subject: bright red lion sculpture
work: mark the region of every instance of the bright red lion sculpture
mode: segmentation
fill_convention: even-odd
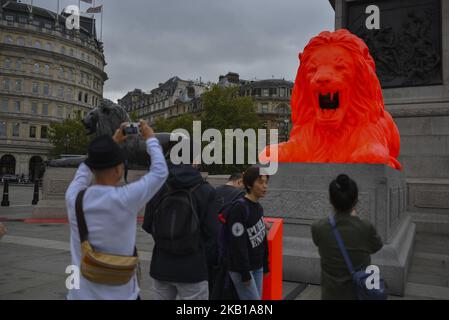
[[[293,127],[288,141],[277,145],[270,145],[260,154],[259,161],[266,162],[277,146],[278,162],[322,162],[345,163],[382,163],[401,170],[401,165],[397,159],[400,148],[400,138],[398,130],[391,116],[384,108],[381,86],[375,72],[375,63],[365,43],[359,38],[344,28],[333,32],[322,32],[311,40],[299,56],[300,62],[291,98],[292,118]]]

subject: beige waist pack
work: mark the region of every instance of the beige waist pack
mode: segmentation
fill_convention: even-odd
[[[79,233],[81,242],[82,256],[80,269],[83,276],[91,282],[115,286],[116,285],[122,285],[128,283],[134,275],[138,268],[139,260],[136,248],[134,250],[134,256],[125,256],[106,253],[96,252],[87,240],[88,234],[88,229],[86,223],[82,206],[84,194],[86,190],[81,190],[77,196],[75,205],[76,209],[76,215]]]

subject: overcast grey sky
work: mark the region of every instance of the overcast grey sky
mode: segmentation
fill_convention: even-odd
[[[104,86],[104,96],[114,101],[135,88],[150,90],[173,76],[178,76],[183,79],[199,79],[216,82],[219,75],[231,71],[239,73],[242,79],[284,78],[290,80],[294,79],[298,63],[298,55],[311,37],[324,30],[334,30],[334,12],[328,0],[96,0],[96,5],[104,5],[103,26],[103,39],[107,64],[105,71],[109,77]],[[48,8],[56,11],[57,0],[34,0],[34,5]],[[73,4],[78,4],[78,0],[60,0],[60,8]],[[82,2],[81,8],[84,12],[90,5]],[[101,14],[96,14],[98,31]],[[31,0],[22,0],[30,4]]]

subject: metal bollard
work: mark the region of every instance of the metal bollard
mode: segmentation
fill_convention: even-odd
[[[34,187],[34,191],[33,196],[32,205],[36,205],[38,203],[39,199],[39,179],[36,179],[35,182]]]
[[[1,206],[8,206],[10,205],[9,198],[9,184],[7,180],[4,181],[3,194],[3,198],[1,204]]]

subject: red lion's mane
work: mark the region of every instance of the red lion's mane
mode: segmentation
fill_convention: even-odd
[[[389,113],[385,111],[381,87],[375,71],[375,63],[369,52],[368,48],[362,40],[348,31],[343,29],[333,32],[326,31],[311,39],[305,48],[303,53],[299,55],[300,63],[295,81],[291,99],[292,119],[292,129],[289,141],[278,145],[279,162],[335,162],[384,163],[396,169],[401,169],[401,164],[396,160],[399,154],[400,144],[399,132]],[[343,120],[337,130],[328,128],[324,125],[318,125],[314,108],[314,101],[317,97],[311,86],[310,75],[307,74],[309,65],[317,50],[326,46],[342,48],[352,59],[352,74],[354,81],[350,84],[345,102],[345,111]],[[266,150],[270,155],[273,145]]]

